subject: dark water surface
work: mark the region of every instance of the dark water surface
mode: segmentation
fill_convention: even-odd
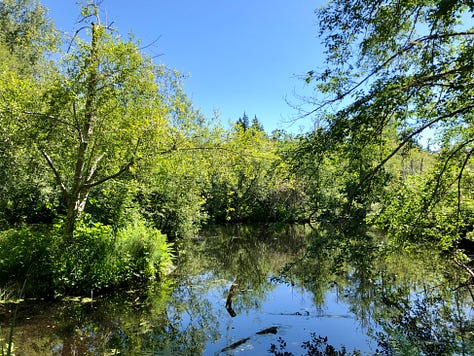
[[[180,245],[175,269],[164,283],[144,291],[136,291],[105,298],[99,296],[56,302],[27,301],[15,304],[0,304],[0,348],[6,344],[14,320],[12,349],[15,355],[189,355],[242,354],[257,355],[290,353],[295,355],[354,354],[435,355],[474,354],[473,297],[470,288],[470,281],[452,261],[424,249],[408,250],[386,246],[381,237],[364,235],[344,240],[330,232],[309,233],[307,228],[300,226],[260,227],[230,226],[225,228],[209,229],[198,238]]]

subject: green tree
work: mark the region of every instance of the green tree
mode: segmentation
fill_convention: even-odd
[[[362,204],[366,210],[378,199],[367,192],[382,192],[387,183],[387,163],[424,136],[431,136],[439,149],[437,168],[423,190],[425,194],[418,209],[411,214],[420,214],[438,204],[443,204],[447,192],[455,196],[454,220],[460,227],[468,222],[463,220],[463,215],[472,215],[467,205],[473,199],[469,188],[471,159],[474,139],[472,127],[473,111],[473,82],[474,67],[472,63],[474,30],[469,21],[474,10],[472,2],[454,1],[362,1],[335,0],[317,11],[320,32],[326,49],[328,68],[321,73],[307,72],[306,81],[314,84],[320,96],[311,99],[311,103],[318,103],[302,114],[317,116],[319,128],[305,139],[301,154],[316,157],[327,157],[326,152],[338,153],[338,158],[347,160],[346,174],[350,175],[342,192],[349,207]]]
[[[46,8],[41,5],[38,1],[32,0],[4,0],[0,5],[0,43],[3,51],[8,52],[7,56],[2,55],[2,59],[8,62],[9,68],[25,72],[30,72],[35,69],[38,64],[44,61],[45,57],[45,52],[49,50],[54,50],[59,41],[59,37],[52,23],[46,15]]]
[[[41,77],[22,78],[3,71],[6,78],[2,101],[9,120],[17,120],[31,147],[40,153],[62,195],[66,212],[66,219],[64,235],[66,239],[72,236],[76,221],[84,209],[91,190],[130,171],[131,166],[143,168],[150,162],[151,158],[171,151],[175,148],[170,123],[170,116],[173,112],[172,108],[179,107],[180,93],[178,93],[179,74],[154,64],[151,59],[141,53],[138,44],[131,39],[124,41],[101,21],[98,6],[88,5],[83,9],[84,21],[94,20],[89,24],[86,39],[76,36],[73,45],[59,62],[57,70],[43,73]]]
[[[264,131],[264,128],[262,124],[258,119],[256,114],[252,120],[251,128],[256,131]]]
[[[20,88],[14,87],[21,82],[30,82],[33,87],[33,76],[41,76],[43,72],[48,72],[51,67],[47,60],[50,53],[55,51],[60,39],[51,22],[47,17],[46,9],[37,2],[29,0],[8,0],[0,2],[0,73],[1,79],[0,90],[2,94],[0,101],[0,224],[2,228],[21,222],[38,222],[52,220],[52,208],[55,204],[55,194],[48,179],[43,166],[37,164],[37,160],[31,159],[27,153],[31,150],[31,145],[26,142],[25,135],[17,118],[11,111],[12,107],[7,103],[14,100],[18,103],[22,100],[18,97],[26,92]]]
[[[236,125],[241,127],[245,130],[246,130],[251,127],[250,126],[248,115],[244,112],[242,117],[239,117],[238,121],[237,119]]]
[[[206,193],[206,208],[211,219],[218,222],[235,221],[257,222],[270,221],[296,221],[300,219],[305,199],[297,180],[289,174],[288,167],[283,158],[283,141],[269,139],[265,132],[255,127],[245,128],[237,123],[221,140],[216,147],[215,154],[211,157],[212,161],[209,171],[210,177],[209,189]]]

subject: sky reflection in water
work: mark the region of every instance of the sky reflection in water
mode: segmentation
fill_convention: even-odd
[[[349,306],[345,304],[339,299],[335,290],[328,291],[325,295],[325,304],[319,307],[314,304],[312,293],[299,288],[284,284],[276,284],[274,289],[268,292],[255,308],[251,308],[238,311],[236,317],[232,318],[226,311],[224,307],[226,301],[220,290],[211,290],[207,296],[222,319],[220,327],[221,338],[216,342],[209,341],[206,345],[206,354],[214,354],[239,341],[248,338],[248,340],[229,352],[235,354],[266,354],[271,344],[278,344],[278,338],[280,337],[287,342],[286,350],[295,354],[300,354],[304,351],[301,347],[302,343],[311,339],[311,332],[328,338],[328,342],[337,348],[344,346],[350,351],[355,349],[371,354],[376,350],[376,343],[366,335],[366,330],[354,318]],[[258,335],[257,332],[273,326],[277,327],[277,334]]]
[[[305,231],[288,227],[278,230],[248,228],[240,226],[213,233],[183,245],[174,274],[163,284],[138,293],[102,298],[98,296],[86,302],[68,301],[57,303],[34,301],[0,306],[0,342],[7,341],[12,316],[18,306],[14,332],[14,350],[18,355],[43,354],[168,354],[193,355],[236,354],[267,355],[272,344],[280,347],[282,339],[286,344],[284,351],[299,355],[307,354],[302,343],[314,340],[314,335],[328,338],[327,343],[340,351],[343,345],[349,353],[357,349],[364,355],[371,355],[381,348],[389,354],[474,354],[473,296],[470,290],[471,282],[447,259],[428,250],[385,252],[379,239],[363,241],[363,237],[350,241],[323,235],[305,238]],[[230,296],[233,283],[237,285]]]

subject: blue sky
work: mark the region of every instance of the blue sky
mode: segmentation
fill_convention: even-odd
[[[267,131],[280,128],[293,132],[299,132],[311,126],[308,120],[300,120],[292,124],[288,123],[296,116],[296,111],[287,104],[285,100],[296,102],[294,93],[307,94],[311,91],[298,76],[310,70],[321,68],[324,55],[317,32],[315,9],[323,4],[325,0],[239,0],[103,0],[101,6],[103,14],[102,21],[110,23],[124,36],[131,32],[146,45],[160,38],[154,45],[147,49],[149,54],[160,55],[155,60],[190,76],[185,82],[185,91],[206,117],[212,117],[214,110],[218,110],[222,122],[226,124],[231,120],[235,121],[246,111],[249,117],[257,116]],[[41,0],[42,4],[50,9],[49,15],[59,29],[72,34],[78,28],[79,10],[75,0]]]

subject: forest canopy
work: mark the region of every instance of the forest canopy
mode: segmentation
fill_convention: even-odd
[[[93,289],[113,288],[139,280],[143,281],[158,276],[170,261],[170,241],[194,235],[204,223],[267,221],[295,222],[304,220],[304,194],[279,153],[287,149],[290,141],[269,137],[255,115],[250,124],[246,113],[224,130],[219,122],[205,118],[186,95],[182,87],[183,77],[178,71],[156,63],[143,50],[139,41],[132,37],[124,38],[110,24],[103,21],[101,10],[94,1],[83,3],[77,31],[72,37],[66,37],[56,30],[44,7],[34,0],[8,0],[0,4],[0,207],[0,242],[3,246],[0,258],[2,280],[30,280],[26,290],[32,295],[80,293]],[[38,261],[36,268],[29,268],[25,261]],[[39,285],[36,273],[44,274]],[[17,252],[9,255],[12,245]]]

